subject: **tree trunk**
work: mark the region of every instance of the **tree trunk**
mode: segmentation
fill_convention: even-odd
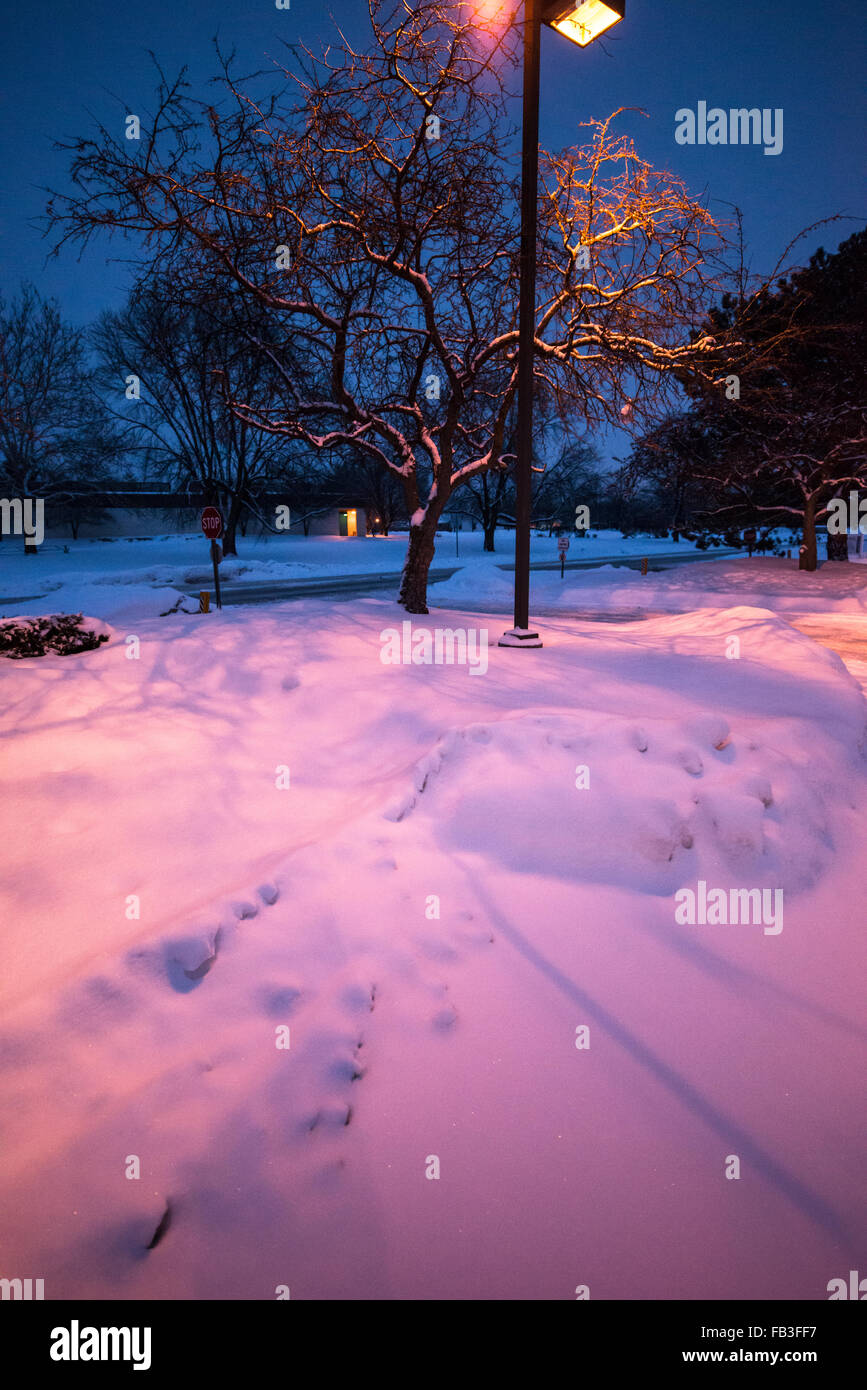
[[[495,552],[495,542],[496,520],[494,520],[489,523],[484,525],[484,542],[483,549],[487,552]]]
[[[806,501],[804,514],[803,529],[803,542],[800,548],[799,563],[799,570],[815,571],[818,566],[816,528],[815,524],[816,502],[811,498]]]
[[[428,573],[435,551],[435,537],[439,513],[433,516],[429,510],[420,526],[411,525],[408,550],[404,566],[398,600],[410,613],[427,614],[428,610],[426,598]]]
[[[827,559],[830,561],[848,561],[848,535],[845,533],[839,535],[827,533]]]

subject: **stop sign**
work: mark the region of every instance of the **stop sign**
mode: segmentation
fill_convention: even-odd
[[[216,540],[221,536],[223,528],[222,516],[217,508],[208,505],[201,513],[201,528],[206,537],[212,540]]]

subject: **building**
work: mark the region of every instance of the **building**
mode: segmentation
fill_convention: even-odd
[[[155,488],[137,490],[116,490],[90,494],[84,501],[90,514],[102,515],[100,520],[80,519],[73,524],[66,509],[63,519],[53,516],[50,498],[45,502],[45,535],[52,538],[106,539],[120,537],[145,538],[193,530],[198,526],[198,514],[209,501],[204,496],[191,493],[175,493]],[[376,534],[378,518],[374,509],[355,498],[343,496],[337,505],[323,498],[323,507],[311,507],[306,510],[290,508],[290,534],[354,537]],[[290,505],[278,494],[268,494],[257,500],[264,516],[277,517],[277,507]]]

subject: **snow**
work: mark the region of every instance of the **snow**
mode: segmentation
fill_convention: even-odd
[[[644,574],[612,564],[586,570],[567,570],[562,580],[558,571],[532,571],[531,576],[531,610],[579,611],[591,607],[598,611],[690,612],[699,605],[723,608],[736,605],[769,606],[782,613],[838,613],[867,614],[867,580],[863,566],[853,562],[824,564],[814,573],[798,570],[796,559],[741,556],[698,561]],[[484,565],[473,559],[448,579],[431,586],[431,602],[477,599],[480,604],[499,599],[504,591],[502,581],[511,592],[511,577],[506,571],[485,570]]]
[[[806,578],[775,560],[700,563],[646,578],[619,570],[532,577],[565,600],[540,627],[546,646],[520,655],[496,645],[507,619],[446,608],[413,625],[487,628],[487,678],[470,680],[466,665],[383,665],[380,634],[405,615],[390,599],[340,605],[314,600],[159,618],[171,587],[102,583],[84,568],[68,587],[112,636],[97,652],[0,664],[2,890],[0,1088],[4,1161],[3,1272],[45,1277],[46,1298],[272,1298],[281,1284],[296,1298],[573,1298],[580,1283],[596,1298],[818,1298],[863,1257],[862,1023],[865,694],[840,657],[787,621],[790,599],[822,634],[863,614],[863,568],[831,565]],[[724,887],[783,889],[785,927],[677,925],[674,894],[701,881]],[[652,615],[630,624],[582,622],[571,607],[636,605]],[[477,598],[503,575],[484,560],[461,571]],[[147,1250],[169,1202],[172,1226]],[[725,1180],[729,1155],[740,1157],[741,1179]],[[130,1155],[141,1158],[141,1179],[124,1177]],[[128,658],[128,634],[140,637],[140,658]]]
[[[36,556],[26,557],[16,539],[0,544],[0,604],[6,612],[15,596],[57,593],[61,587],[86,584],[100,586],[121,583],[139,587],[195,585],[214,586],[209,544],[200,532],[143,539],[115,539],[45,540]],[[266,580],[307,580],[368,573],[400,574],[407,554],[408,532],[382,537],[329,537],[286,534],[238,538],[239,557],[225,557],[219,569],[222,581],[257,583]],[[460,531],[458,559],[454,533],[443,532],[438,536],[434,566],[449,566],[477,561],[495,577],[502,575],[497,566],[514,562],[514,532],[499,530],[495,535],[496,553],[483,552],[483,532]],[[569,559],[587,559],[677,552],[696,554],[694,546],[641,536],[624,539],[619,532],[599,531],[594,539],[573,539]],[[553,561],[558,559],[556,538],[533,534],[532,560]]]

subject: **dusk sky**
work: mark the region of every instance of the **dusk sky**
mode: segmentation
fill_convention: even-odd
[[[642,157],[683,177],[693,193],[706,195],[717,217],[727,216],[726,203],[742,207],[751,264],[756,271],[769,271],[792,236],[821,218],[844,213],[848,219],[809,234],[795,256],[803,262],[820,244],[830,250],[862,225],[867,204],[864,194],[865,71],[864,8],[860,0],[766,0],[710,4],[695,0],[628,0],[626,18],[606,39],[583,50],[547,29],[543,34],[541,141],[551,149],[581,140],[580,122],[626,106],[645,110],[622,116],[620,128],[633,134]],[[95,0],[72,6],[50,0],[43,5],[7,11],[2,58],[3,130],[0,217],[3,251],[1,289],[8,295],[22,279],[32,279],[43,293],[57,296],[69,317],[81,323],[122,302],[130,268],[111,259],[128,254],[120,240],[92,245],[79,263],[73,249],[46,263],[47,244],[34,224],[46,202],[40,186],[66,186],[67,158],[52,148],[53,140],[91,131],[95,118],[122,127],[125,112],[151,112],[155,74],[147,53],[152,50],[169,74],[187,64],[194,83],[204,83],[214,72],[212,38],[237,49],[239,62],[252,70],[281,53],[281,40],[319,46],[339,22],[350,38],[364,43],[368,7],[359,0],[336,0],[329,6],[294,0],[290,11],[278,10],[272,0],[213,0],[206,4],[139,0],[133,7]],[[766,156],[761,145],[679,145],[675,140],[675,112],[702,102],[708,106],[783,109],[783,150]]]

